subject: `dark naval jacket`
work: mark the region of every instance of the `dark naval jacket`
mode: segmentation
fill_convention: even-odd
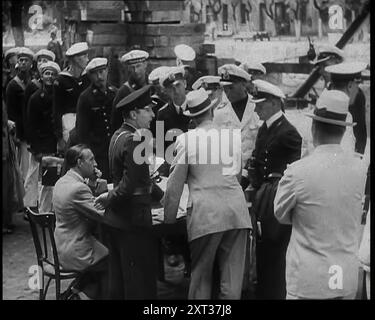
[[[46,154],[56,154],[57,140],[54,134],[53,119],[53,92],[52,88],[49,89],[42,87],[33,94],[30,97],[27,109],[27,126],[26,126],[30,143],[31,150],[33,154],[37,154],[41,153]]]
[[[173,129],[181,129],[184,133],[188,131],[191,118],[186,116],[182,113],[181,109],[179,114],[171,101],[168,105],[158,110],[157,117],[157,121],[164,121],[164,138],[167,131]],[[165,141],[165,150],[173,141]]]
[[[250,176],[254,188],[258,189],[271,173],[276,173],[283,174],[288,164],[289,164],[301,158],[301,149],[302,139],[295,127],[282,115],[282,116],[273,122],[269,129],[264,121],[258,132],[254,149],[250,163],[253,171]]]
[[[74,77],[67,71],[62,71],[57,77],[54,83],[54,94],[53,107],[54,119],[55,133],[57,138],[60,139],[62,136],[62,115],[69,113],[76,113],[77,103],[79,97],[82,92],[88,87],[90,83],[86,75],[79,78],[78,79]]]
[[[112,104],[117,92],[116,88],[112,86],[107,86],[105,93],[101,91],[93,85],[90,85],[87,89],[83,91],[78,100],[77,107],[76,130],[78,143],[82,143],[88,145],[94,154],[99,168],[103,174],[103,178],[109,180],[108,150],[111,137],[110,119],[112,107]]]
[[[8,84],[6,90],[6,94],[5,99],[8,115],[9,120],[14,121],[16,126],[16,135],[19,140],[25,141],[25,133],[24,122],[26,110],[25,99],[25,90],[28,83],[26,83],[22,80],[16,75]]]

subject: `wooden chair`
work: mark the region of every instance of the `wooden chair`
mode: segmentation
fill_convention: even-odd
[[[56,219],[54,213],[36,213],[26,207],[27,216],[28,216],[35,248],[36,252],[40,275],[39,276],[40,285],[39,292],[39,300],[45,300],[51,280],[55,280],[56,290],[56,300],[71,300],[78,299],[77,291],[74,287],[78,285],[80,279],[83,272],[79,272],[70,270],[65,270],[60,266],[54,235],[55,223]],[[71,282],[66,290],[61,294],[61,280],[71,280]],[[45,278],[48,278],[46,285],[45,283]]]

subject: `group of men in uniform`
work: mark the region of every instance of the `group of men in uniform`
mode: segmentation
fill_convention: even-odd
[[[313,298],[319,293],[311,293],[299,288],[294,269],[301,262],[292,260],[299,254],[289,250],[299,250],[294,227],[305,229],[291,218],[294,206],[297,215],[299,203],[308,202],[310,194],[303,196],[302,190],[282,176],[289,165],[300,161],[304,136],[289,120],[284,108],[285,94],[274,84],[260,79],[266,72],[264,66],[258,63],[229,64],[219,67],[217,76],[199,76],[189,62],[195,59],[194,50],[185,45],[175,47],[177,66],[157,68],[147,76],[148,53],[142,50],[131,50],[120,59],[129,70],[129,79],[118,90],[107,82],[108,60],[99,56],[89,61],[87,43],[76,43],[66,53],[69,63],[68,68],[60,72],[59,67],[50,60],[39,65],[40,88],[25,102],[25,89],[30,82],[29,72],[34,54],[25,47],[18,51],[18,74],[7,86],[6,101],[10,118],[16,121],[17,135],[24,145],[30,140],[33,157],[63,151],[73,144],[84,143],[92,150],[104,178],[113,184],[113,189],[96,198],[96,207],[107,209],[104,220],[107,225],[110,276],[109,285],[110,297],[114,299],[156,299],[157,258],[157,241],[152,232],[151,204],[161,200],[163,195],[150,177],[148,164],[135,161],[135,151],[141,142],[138,129],[151,129],[154,135],[158,132],[155,120],[162,121],[165,152],[173,144],[173,161],[168,161],[169,155],[165,153],[165,175],[170,175],[164,199],[165,223],[174,223],[184,183],[188,183],[190,193],[187,211],[188,242],[191,253],[191,282],[189,293],[191,299],[212,299],[215,284],[218,291],[216,298],[239,299],[243,285],[246,260],[249,251],[248,230],[254,228],[256,236],[256,259],[257,281],[255,295],[261,299],[282,299],[286,297]],[[336,151],[341,153],[340,144],[346,127],[352,125],[352,121],[344,121],[349,113],[349,97],[358,93],[358,82],[365,65],[340,63],[321,69],[330,75],[331,85],[322,93],[310,123],[312,133],[311,144],[315,146],[333,144]],[[181,158],[188,158],[201,152],[184,143],[201,131],[228,129],[240,131],[239,146],[234,153],[234,158],[239,159],[239,165],[227,174],[222,174],[223,166],[179,162]],[[334,192],[337,205],[347,191],[338,174],[324,184],[319,182],[311,192],[319,198],[320,193]],[[26,139],[22,129],[24,109],[28,117],[44,122],[37,131],[52,148],[37,149],[41,142],[32,135]],[[358,218],[354,212],[344,216],[352,222],[331,220],[348,227],[352,249],[356,246],[354,234],[358,231]],[[362,171],[356,177],[354,171],[350,177],[356,197],[354,205],[339,210],[358,210],[361,193]],[[328,249],[329,262],[341,261],[346,268],[352,268],[340,252],[345,250],[345,239],[340,239],[339,248]],[[337,57],[337,51],[321,51],[319,63],[328,64]],[[243,191],[249,188],[253,190],[250,216]],[[354,149],[342,158],[351,160],[337,164],[346,167],[354,163]],[[335,204],[327,199],[326,213],[338,212]],[[307,171],[316,150],[310,155],[302,154]],[[353,292],[344,289],[326,297],[343,297]],[[320,248],[311,242],[306,245],[319,252]],[[350,272],[350,287],[354,285],[353,272]],[[329,124],[327,128],[320,128],[319,121]],[[213,269],[218,270],[219,281],[213,275]],[[233,148],[230,144],[223,142],[225,148]],[[347,259],[352,259],[354,252],[350,252]],[[317,270],[316,278],[324,276]],[[324,165],[315,170],[326,170]],[[208,149],[214,146],[206,141]],[[336,190],[331,190],[337,180]],[[336,233],[341,231],[335,224]]]

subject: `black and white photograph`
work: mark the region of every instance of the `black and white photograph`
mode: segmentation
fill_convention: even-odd
[[[164,0],[82,1],[2,0],[2,158],[3,300],[107,300],[140,301],[135,318],[157,319],[216,315],[223,319],[238,318],[237,301],[284,300],[371,300],[370,246],[371,75],[370,0]]]

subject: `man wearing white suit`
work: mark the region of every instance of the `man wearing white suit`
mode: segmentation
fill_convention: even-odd
[[[293,163],[285,170],[283,178],[280,180],[274,202],[275,215],[281,224],[292,224],[292,232],[286,255],[286,271],[287,299],[347,299],[354,298],[357,289],[359,261],[357,256],[359,244],[362,209],[362,199],[364,194],[367,164],[354,154],[346,153],[340,145],[343,136],[347,126],[355,125],[347,120],[349,98],[344,92],[336,90],[323,91],[317,102],[317,107],[313,114],[308,114],[313,120],[312,129],[313,141],[315,148],[311,155]]]
[[[223,139],[223,130],[212,121],[213,115],[212,107],[216,101],[211,102],[206,91],[202,88],[191,92],[187,96],[187,109],[184,113],[196,122],[196,128],[179,136],[176,141],[176,155],[173,160],[164,200],[165,223],[175,223],[179,202],[186,180],[189,188],[189,197],[187,215],[187,229],[192,261],[191,281],[188,295],[189,299],[211,299],[213,283],[213,265],[218,265],[220,272],[219,299],[237,299],[241,298],[242,282],[244,274],[246,240],[251,224],[245,198],[236,176],[241,170],[240,132],[234,133],[233,139]],[[215,161],[214,157],[220,154],[219,147],[222,154],[232,155],[231,164],[221,158]],[[214,142],[210,135],[218,132],[218,141]],[[226,134],[234,131],[227,129]],[[207,155],[208,149],[212,152]]]

